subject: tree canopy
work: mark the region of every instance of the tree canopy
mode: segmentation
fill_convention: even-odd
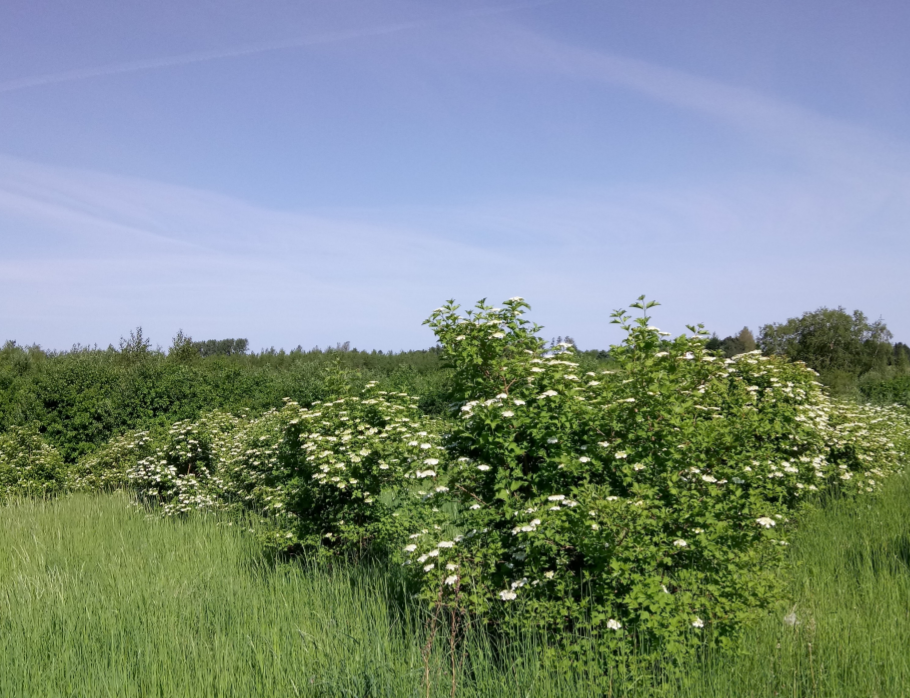
[[[842,307],[832,309],[822,307],[814,311],[804,313],[801,317],[788,319],[785,323],[775,323],[763,326],[757,343],[765,354],[783,355],[795,361],[802,361],[819,372],[842,371],[856,376],[890,363],[893,352],[890,342],[892,335],[882,320],[871,321],[859,309],[850,314]]]

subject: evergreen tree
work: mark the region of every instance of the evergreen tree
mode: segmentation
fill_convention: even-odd
[[[748,327],[744,327],[737,337],[738,340],[742,346],[744,352],[750,352],[755,350],[757,346],[754,336]]]

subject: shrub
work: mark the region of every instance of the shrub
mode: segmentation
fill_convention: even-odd
[[[908,436],[906,415],[885,411],[877,413],[828,401],[810,368],[754,352],[725,360],[705,350],[706,336],[700,326],[672,340],[650,324],[644,299],[632,305],[643,313],[636,321],[620,310],[613,317],[628,333],[622,346],[610,348],[615,369],[581,375],[570,344],[548,353],[521,316],[528,304],[516,297],[493,309],[482,302],[463,318],[451,301],[429,318],[466,400],[450,442],[457,459],[447,473],[450,495],[460,502],[459,534],[446,541],[425,529],[415,533],[409,562],[425,599],[511,627],[535,623],[560,634],[568,647],[577,636],[591,637],[621,653],[634,643],[683,656],[703,644],[724,644],[744,620],[772,602],[778,592],[776,573],[793,514],[807,493],[833,487],[850,491],[871,490],[897,466],[900,449],[890,440]]]
[[[14,427],[0,434],[0,503],[12,497],[34,496],[41,497],[56,494],[64,489],[66,478],[66,469],[59,453],[42,439],[36,424],[23,427]]]
[[[437,483],[429,493],[420,488],[425,479],[436,477],[442,449],[439,421],[419,413],[416,397],[379,390],[373,382],[364,390],[365,396],[349,396],[304,407],[287,398],[285,406],[254,419],[238,418],[215,412],[196,422],[179,422],[172,427],[153,454],[141,460],[129,472],[130,480],[147,496],[160,502],[166,515],[184,513],[192,509],[236,507],[254,511],[272,521],[268,544],[288,551],[303,550],[319,554],[377,553],[401,557],[399,544],[407,532],[426,518],[425,509],[413,505],[445,488]]]
[[[751,351],[728,359],[707,349],[707,338],[700,325],[673,339],[650,324],[649,309],[657,304],[638,299],[639,319],[617,310],[613,318],[627,333],[623,344],[611,348],[609,366],[579,357],[571,343],[548,348],[523,316],[529,305],[515,297],[496,309],[482,302],[462,316],[451,300],[427,320],[439,339],[451,375],[448,398],[437,384],[439,402],[455,401],[453,420],[438,420],[418,410],[418,398],[371,383],[355,396],[350,373],[339,364],[321,376],[322,389],[337,397],[303,406],[291,399],[255,417],[215,412],[159,430],[123,437],[80,464],[73,486],[108,486],[127,479],[171,516],[196,509],[235,508],[256,512],[270,521],[266,542],[273,549],[326,556],[375,554],[404,564],[419,596],[436,608],[475,617],[507,634],[534,626],[555,634],[564,649],[581,652],[591,640],[619,656],[689,655],[704,645],[728,646],[738,627],[779,598],[778,573],[789,533],[810,492],[874,493],[910,449],[910,418],[903,408],[862,406],[830,399],[807,366]]]
[[[280,540],[287,546],[323,553],[390,554],[400,549],[398,544],[415,524],[421,522],[422,509],[414,506],[415,501],[434,495],[421,489],[422,482],[436,477],[442,450],[439,421],[422,415],[417,408],[417,397],[378,390],[375,383],[366,387],[364,397],[350,396],[302,407],[290,400],[282,410],[269,413],[252,423],[243,433],[243,443],[230,462],[231,497],[258,511],[278,518]]]
[[[879,379],[870,379],[859,382],[859,390],[864,398],[880,404],[889,404],[896,403],[910,408],[910,375],[905,374]]]
[[[128,473],[136,467],[138,461],[151,455],[152,437],[148,431],[135,431],[112,439],[98,449],[81,458],[68,470],[68,487],[75,491],[112,491],[129,486],[130,480]]]
[[[436,350],[390,354],[358,352],[321,351],[275,354],[212,356],[203,359],[194,348],[192,357],[185,356],[185,338],[174,339],[180,344],[171,357],[148,349],[136,331],[124,352],[78,348],[66,353],[45,353],[37,347],[23,349],[9,342],[0,349],[0,430],[39,422],[44,438],[59,451],[67,463],[75,463],[117,436],[137,430],[165,429],[176,421],[193,420],[213,410],[254,414],[281,407],[286,396],[306,405],[335,395],[329,380],[337,362],[345,368],[350,382],[362,388],[370,379],[378,379],[386,390],[420,395],[423,411],[443,412],[447,373],[440,370]]]
[[[138,460],[134,466],[127,470],[127,476],[144,496],[160,503],[164,514],[171,515],[202,509],[222,508],[228,486],[223,477],[224,467],[231,453],[235,434],[244,424],[244,420],[222,412],[212,412],[195,421],[178,421],[164,434],[149,445],[149,455]],[[144,436],[141,432],[133,443],[133,448],[145,447]]]

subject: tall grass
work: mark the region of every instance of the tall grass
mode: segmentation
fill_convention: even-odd
[[[739,658],[711,657],[692,674],[691,696],[865,696],[881,698],[910,695],[910,476],[893,476],[879,499],[831,500],[804,518],[802,531],[795,539],[790,560],[788,604],[744,634]]]
[[[313,568],[296,564],[274,564],[259,557],[256,541],[229,521],[199,516],[180,521],[159,519],[131,506],[126,496],[74,496],[49,502],[25,501],[0,508],[0,696],[450,696],[453,690],[452,665],[455,659],[455,692],[460,696],[664,695],[669,696],[902,696],[910,690],[910,478],[894,477],[879,500],[833,501],[808,516],[792,548],[789,603],[744,633],[740,655],[704,658],[661,686],[620,684],[585,670],[563,672],[541,659],[540,646],[531,639],[494,651],[482,635],[473,635],[451,655],[446,632],[440,631],[426,654],[428,621],[405,597],[393,570],[365,567]]]
[[[49,502],[25,501],[0,510],[0,696],[419,696],[452,694],[451,662],[444,633],[440,633],[427,662],[424,657],[426,619],[416,616],[411,604],[399,602],[394,572],[372,568],[309,569],[300,565],[273,565],[258,557],[254,538],[211,517],[174,521],[146,516],[129,507],[125,496],[76,496]],[[470,657],[455,656],[458,695],[524,695],[538,680],[539,668],[535,654],[520,650],[503,665],[482,640],[470,641]],[[546,676],[545,696],[575,693],[574,679]]]

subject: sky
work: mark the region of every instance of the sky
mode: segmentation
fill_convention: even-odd
[[[361,349],[398,350],[431,346],[436,341],[422,322],[441,303],[526,297],[546,338],[571,335],[581,349],[604,348],[622,339],[609,314],[644,294],[661,302],[651,322],[676,334],[699,322],[722,337],[826,306],[858,310],[885,321],[897,340],[910,343],[910,3],[894,1],[684,0],[415,1],[165,0],[8,0],[0,5],[0,338],[52,349],[114,344],[136,326],[165,349],[180,328],[196,340],[246,336],[254,349],[329,346],[346,341]]]

